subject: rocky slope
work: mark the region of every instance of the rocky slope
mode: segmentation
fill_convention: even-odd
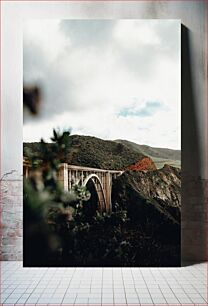
[[[127,210],[129,219],[131,220],[132,228],[140,233],[134,239],[136,244],[142,241],[145,246],[139,246],[139,251],[136,258],[144,266],[148,265],[159,266],[175,266],[180,265],[180,253],[181,231],[180,223],[181,209],[181,197],[180,193],[181,183],[181,178],[180,169],[165,165],[161,170],[145,171],[126,171],[113,182],[112,198],[113,208],[117,204]],[[160,262],[155,264],[155,260],[159,260]],[[146,258],[148,264],[146,264],[144,258]]]
[[[169,219],[173,223],[180,224],[181,198],[181,172],[179,168],[175,168],[168,165],[165,165],[162,169],[150,171],[127,171],[124,173],[114,181],[113,192],[113,202],[123,203],[121,204],[134,214],[135,212],[139,210],[139,219],[149,219],[152,214],[158,213],[161,215],[159,219]]]
[[[154,171],[142,171],[132,174],[133,179],[132,183],[138,192],[142,193],[145,197],[150,199],[155,200],[161,203],[166,203],[166,205],[173,207],[181,207],[180,187],[181,189],[180,169],[167,165],[165,165],[162,169]]]

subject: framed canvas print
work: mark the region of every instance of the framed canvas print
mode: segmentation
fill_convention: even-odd
[[[24,207],[23,224],[24,228],[23,251],[24,266],[31,267],[75,267],[147,267],[180,266],[181,216],[181,32],[181,24],[179,20],[163,19],[33,19],[25,22],[24,29],[23,58],[23,91],[24,113],[23,139]]]

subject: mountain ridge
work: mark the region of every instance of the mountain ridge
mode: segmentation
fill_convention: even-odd
[[[121,139],[118,139],[113,141],[124,144],[130,148],[131,148],[137,152],[141,153],[149,157],[153,160],[159,170],[161,168],[166,164],[168,164],[175,167],[181,168],[181,151],[167,148],[163,148],[153,147],[146,145],[142,144],[138,144],[130,141]]]

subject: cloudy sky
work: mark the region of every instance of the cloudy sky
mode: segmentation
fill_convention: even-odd
[[[23,52],[24,66],[23,72],[25,85],[38,84],[43,88],[43,100],[40,114],[37,119],[26,115],[23,129],[24,141],[37,141],[42,137],[48,141],[54,127],[62,129],[71,129],[72,134],[76,134],[96,136],[105,139],[126,139],[141,144],[145,144],[153,146],[180,149],[180,91],[180,24],[178,20],[32,20],[25,23]]]

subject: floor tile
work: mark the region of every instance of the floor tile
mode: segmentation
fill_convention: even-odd
[[[169,305],[206,305],[207,293],[207,268],[206,264],[200,264],[179,268],[108,268],[104,269],[100,268],[34,268],[23,268],[21,262],[1,262],[2,270],[2,294],[1,299],[4,304],[8,306],[16,303],[16,305],[30,304],[45,305],[76,305],[105,305],[109,306],[113,305],[117,306],[122,305],[154,305],[160,305],[164,304]]]

